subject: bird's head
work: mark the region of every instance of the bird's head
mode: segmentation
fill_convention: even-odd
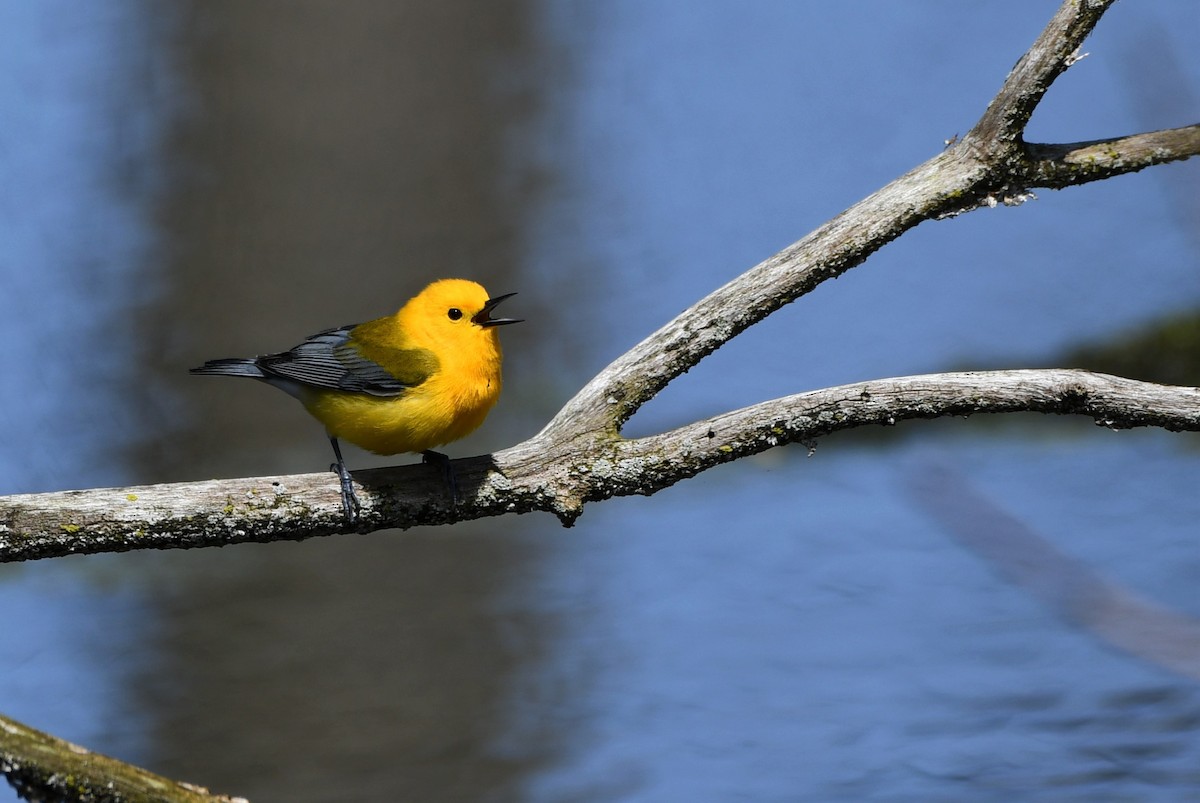
[[[497,341],[494,327],[520,322],[520,319],[492,317],[498,303],[516,294],[511,293],[489,298],[486,290],[477,282],[461,279],[443,279],[430,284],[402,308],[398,314],[402,326],[411,333],[421,346],[432,345],[419,341],[432,340],[444,345],[459,344],[466,345],[483,339],[492,342]]]

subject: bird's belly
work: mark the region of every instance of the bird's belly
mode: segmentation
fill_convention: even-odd
[[[481,425],[499,395],[499,380],[474,386],[439,387],[433,380],[408,391],[404,395],[390,398],[334,391],[317,392],[302,400],[309,412],[324,424],[329,434],[375,453],[387,455],[409,452],[421,452],[464,437]]]

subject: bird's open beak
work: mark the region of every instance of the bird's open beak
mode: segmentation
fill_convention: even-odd
[[[498,318],[491,318],[490,313],[500,302],[512,296],[516,295],[516,293],[510,293],[488,299],[481,310],[472,317],[472,322],[484,327],[488,327],[522,322],[524,319]]]

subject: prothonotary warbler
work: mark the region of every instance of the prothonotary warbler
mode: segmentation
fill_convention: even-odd
[[[288,351],[258,357],[211,360],[189,373],[257,378],[296,397],[325,428],[337,459],[332,468],[339,476],[345,517],[352,524],[359,504],[338,443],[341,438],[380,455],[422,451],[426,461],[442,463],[454,488],[447,458],[432,448],[462,438],[480,426],[500,395],[502,353],[495,326],[521,322],[517,319],[490,317],[496,306],[515,292],[491,298],[480,284],[464,279],[443,279],[429,285],[394,314],[361,324],[344,326],[319,332]]]

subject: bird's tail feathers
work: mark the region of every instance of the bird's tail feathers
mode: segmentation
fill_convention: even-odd
[[[248,377],[261,379],[265,378],[265,374],[254,359],[238,358],[228,358],[207,361],[202,366],[190,369],[188,373],[202,375],[216,375]]]

